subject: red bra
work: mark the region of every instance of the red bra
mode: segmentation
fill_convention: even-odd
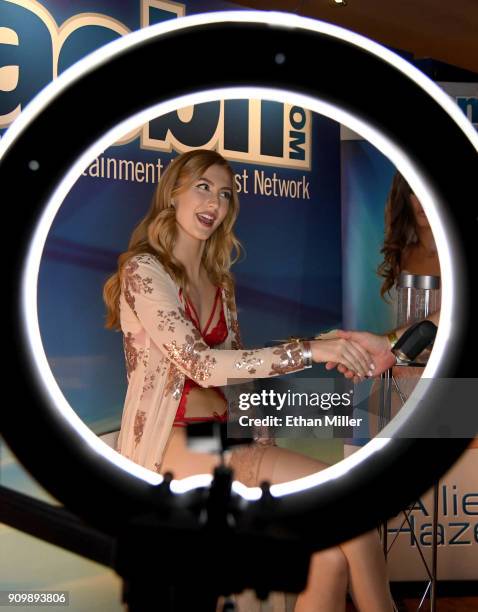
[[[193,304],[186,296],[185,305],[185,312],[201,334],[204,341],[211,347],[220,344],[225,341],[228,331],[224,315],[224,310],[221,298],[221,288],[218,286],[212,311],[204,330],[201,332],[200,327],[199,318]],[[173,425],[175,426],[186,427],[187,423],[216,421],[223,422],[227,422],[227,409],[221,416],[215,411],[211,417],[186,417],[185,415],[188,393],[194,387],[200,387],[196,382],[188,377],[186,377],[179,405]],[[207,333],[207,331],[215,314],[218,300],[220,304],[220,318],[214,328]],[[228,400],[220,389],[215,387],[210,387],[216,391],[224,400]],[[191,307],[195,317],[192,316]],[[180,288],[180,296],[182,291]]]

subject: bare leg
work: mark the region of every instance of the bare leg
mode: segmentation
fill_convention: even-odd
[[[347,585],[349,578],[352,587],[354,599],[360,611],[367,612],[391,612],[393,608],[388,582],[385,562],[376,531],[372,531],[331,549],[316,553],[312,556],[306,590],[298,597],[295,612],[314,611],[344,610]],[[264,453],[259,468],[258,481],[267,480],[275,484],[299,478],[324,469],[326,464],[296,452],[270,445]]]
[[[393,610],[393,606],[390,593],[386,568],[382,549],[379,540],[377,532],[373,530],[340,545],[348,561],[352,594],[355,604],[360,611],[379,612]]]
[[[347,559],[339,547],[335,547],[313,554],[310,561],[308,579],[306,589],[298,596],[293,612],[345,612],[346,598],[349,580]]]

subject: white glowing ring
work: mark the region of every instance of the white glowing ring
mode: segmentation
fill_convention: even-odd
[[[183,18],[136,31],[99,49],[67,70],[28,105],[0,142],[0,176],[2,188],[22,202],[38,202],[40,207],[22,211],[14,227],[34,227],[33,233],[23,230],[24,248],[12,254],[14,265],[13,291],[19,298],[14,328],[23,341],[15,366],[26,371],[20,413],[2,413],[2,432],[16,454],[49,491],[91,522],[112,533],[133,512],[151,507],[151,487],[162,483],[162,477],[127,460],[101,442],[71,409],[54,379],[42,345],[36,307],[37,280],[41,255],[54,215],[78,177],[95,157],[121,136],[154,117],[186,105],[218,99],[261,98],[296,103],[343,123],[378,147],[406,177],[426,211],[439,248],[443,288],[442,313],[434,350],[425,372],[426,377],[468,375],[461,348],[466,334],[474,330],[466,288],[471,279],[463,233],[476,222],[476,213],[459,210],[458,204],[472,184],[478,141],[475,131],[456,105],[435,84],[400,57],[368,39],[333,25],[287,14],[242,11],[214,13]],[[379,438],[339,464],[307,478],[271,487],[271,494],[281,501],[273,507],[274,517],[293,529],[303,529],[312,537],[311,524],[320,525],[320,518],[327,518],[327,534],[320,537],[320,546],[327,546],[352,536],[395,512],[443,473],[464,448],[467,441],[440,441],[428,460],[422,446],[404,435],[417,417],[430,419],[443,407],[425,399],[418,410],[412,396],[404,409],[384,431],[391,438]],[[272,516],[261,504],[261,491],[235,482],[232,488],[247,520]],[[201,487],[208,487],[212,476],[202,475],[171,483],[172,491],[184,502],[197,497]],[[405,120],[399,113],[386,117],[375,97],[390,86],[399,91],[400,109],[416,113]],[[443,145],[422,140],[430,132],[427,119],[453,149],[455,164],[443,172]],[[82,98],[86,117],[76,117],[68,131],[52,129],[54,124],[69,113]],[[54,469],[59,456],[76,487],[70,490],[57,481]],[[354,510],[354,521],[342,521],[342,506],[354,496],[361,498]],[[394,482],[407,460],[415,466],[405,487],[397,487]],[[310,77],[303,77],[302,61],[316,53],[320,59]],[[157,57],[168,57],[168,62],[154,73],[154,84],[144,76]],[[185,44],[192,50],[186,61],[173,52]],[[15,436],[26,417],[31,425],[31,433]],[[44,452],[45,439],[50,436],[58,455]],[[132,89],[123,90],[122,74],[131,75]],[[371,486],[381,477],[379,495]],[[220,49],[222,64],[211,60]],[[304,515],[299,527],[294,520],[300,511]],[[30,160],[39,162],[39,169],[33,172]],[[88,109],[88,100],[101,102]],[[274,61],[279,52],[284,61]]]

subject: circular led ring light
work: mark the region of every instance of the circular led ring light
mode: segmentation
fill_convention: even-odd
[[[440,249],[443,290],[442,314],[434,351],[424,374],[431,377],[473,376],[474,362],[467,361],[463,348],[476,331],[467,287],[471,286],[472,235],[476,230],[476,212],[466,205],[475,189],[478,141],[474,130],[451,100],[427,78],[396,55],[365,38],[329,24],[285,14],[241,11],[193,16],[137,31],[104,47],[77,63],[41,92],[13,124],[0,143],[0,177],[3,193],[10,194],[8,203],[15,230],[15,248],[9,251],[10,290],[14,300],[11,363],[14,373],[21,373],[21,384],[16,385],[11,408],[2,410],[2,433],[16,455],[41,484],[67,506],[101,529],[114,534],[130,516],[162,506],[161,476],[136,465],[108,448],[87,428],[67,405],[53,377],[41,344],[36,311],[36,286],[41,253],[54,215],[71,186],[92,159],[124,133],[159,114],[187,105],[219,98],[259,97],[294,102],[332,117],[365,136],[386,154],[406,177],[425,208]],[[345,540],[394,514],[442,475],[464,449],[469,440],[415,440],[406,436],[420,422],[432,430],[436,415],[448,408],[445,400],[428,393],[416,411],[413,397],[385,431],[390,438],[375,439],[351,457],[326,470],[302,480],[271,487],[272,499],[266,504],[259,488],[250,489],[235,481],[233,501],[240,510],[239,524],[271,519],[305,536],[319,548]],[[175,502],[185,507],[201,498],[212,477],[205,475],[171,483]],[[454,405],[457,419],[471,407]],[[313,69],[304,74],[304,64],[313,60]]]

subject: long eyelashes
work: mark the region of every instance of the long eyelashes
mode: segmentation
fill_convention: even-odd
[[[221,193],[220,191],[221,198],[222,197],[228,201],[232,200],[232,193],[228,191],[222,191]],[[210,188],[209,184],[205,183],[199,183],[196,187],[202,191],[208,191],[211,189]]]

